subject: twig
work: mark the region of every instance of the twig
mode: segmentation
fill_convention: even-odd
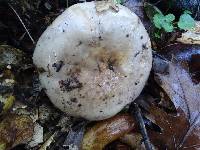
[[[145,127],[144,121],[142,115],[141,116],[141,112],[140,108],[139,108],[137,103],[133,102],[130,107],[131,108],[131,112],[135,117],[136,121],[137,121],[142,135],[146,150],[153,150],[152,145],[149,139],[146,128]]]
[[[186,146],[188,147],[183,147],[183,149],[187,149],[196,148],[200,148],[200,144],[196,144],[198,145]]]
[[[41,146],[39,150],[46,150],[54,140],[54,138],[57,134],[57,132],[55,132],[55,133],[51,135],[49,139]]]
[[[67,9],[69,6],[69,2],[70,1],[66,0],[67,5]]]
[[[159,4],[159,3],[163,0],[160,0],[154,3],[152,4],[155,5]]]
[[[28,35],[33,43],[34,45],[35,43],[34,39],[33,39],[25,25],[20,17],[16,11],[9,2],[8,4],[10,8],[11,8],[18,18],[23,26]]]
[[[153,57],[157,57],[156,56],[164,60],[164,61],[171,62],[163,56],[157,53],[156,51],[152,50],[153,56]]]

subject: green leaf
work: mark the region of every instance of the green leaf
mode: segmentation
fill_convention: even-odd
[[[192,12],[188,10],[187,9],[186,11],[185,9],[184,14],[190,14],[191,16]]]
[[[185,13],[181,15],[179,19],[178,26],[180,29],[186,30],[193,29],[191,28],[195,27],[195,20],[191,17],[192,16],[186,13]]]
[[[172,32],[174,30],[173,21],[175,20],[175,16],[173,14],[169,14],[165,16],[162,14],[155,14],[153,18],[153,22],[156,28],[157,27],[159,29],[163,29],[167,32]]]
[[[4,143],[0,143],[0,150],[6,150],[6,144]]]
[[[154,36],[157,38],[161,38],[160,33],[156,33],[158,32],[154,33]]]
[[[117,4],[122,4],[122,0],[115,0],[113,1]]]
[[[159,29],[163,28],[162,27],[162,26],[164,19],[164,15],[160,14],[155,14],[153,18],[153,22],[155,26]]]
[[[0,114],[3,113],[7,112],[12,107],[15,100],[15,97],[14,96],[8,96],[8,97],[7,96],[3,107],[3,111],[2,112],[0,112]],[[0,99],[2,99],[2,96],[0,96]],[[0,101],[1,101],[1,100]]]
[[[173,14],[169,14],[165,16],[165,19],[167,22],[171,22],[175,20],[175,16]]]
[[[172,32],[174,29],[174,27],[172,23],[166,23],[162,24],[163,29],[167,32]]]

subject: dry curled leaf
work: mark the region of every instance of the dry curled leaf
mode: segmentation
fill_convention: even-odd
[[[4,145],[4,149],[9,149],[19,144],[23,144],[27,142],[32,138],[34,127],[34,125],[31,118],[27,116],[23,115],[19,116],[20,115],[9,114],[11,115],[8,115],[1,121],[0,126],[0,148],[1,146],[3,147]]]
[[[108,144],[119,138],[125,134],[129,132],[134,128],[135,124],[135,122],[131,116],[127,114],[122,114],[124,115],[118,115],[109,119],[102,121],[101,121],[97,123],[85,133],[82,143],[82,149],[85,150],[101,150]]]

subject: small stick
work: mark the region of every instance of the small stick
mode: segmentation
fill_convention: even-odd
[[[67,5],[67,9],[69,6],[69,2],[70,1],[66,0]]]
[[[152,145],[149,139],[146,128],[145,127],[144,121],[142,117],[140,108],[139,108],[137,103],[133,102],[130,107],[131,109],[132,107],[131,114],[132,114],[136,117],[135,118],[139,125],[140,130],[142,135],[146,150],[153,150]]]
[[[18,18],[23,26],[28,35],[33,43],[34,45],[35,43],[34,39],[33,39],[25,25],[20,17],[16,11],[9,2],[8,4],[10,8],[11,8]]]

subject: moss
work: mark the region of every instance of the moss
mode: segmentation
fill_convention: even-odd
[[[4,143],[0,143],[0,150],[5,150],[6,148],[6,144]]]
[[[15,97],[13,96],[9,96],[5,98],[1,96],[0,97],[0,101],[3,107],[4,108],[0,111],[0,115],[5,113],[12,107],[15,100]]]

